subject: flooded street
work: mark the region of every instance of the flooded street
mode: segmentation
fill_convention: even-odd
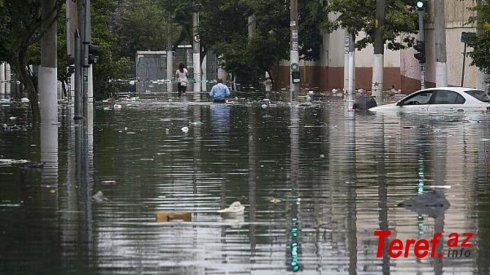
[[[77,136],[77,130],[84,127],[74,125],[69,108],[62,108],[59,125],[44,125],[49,131],[0,133],[0,192],[0,274],[290,274],[298,268],[300,274],[490,274],[490,114],[447,117],[412,115],[356,115],[354,119],[345,119],[343,101],[289,107],[287,103],[268,104],[256,103],[215,104],[200,102],[156,102],[144,100],[123,105],[121,110],[104,110],[100,104],[95,107],[93,128],[88,124],[88,140]],[[413,246],[398,257],[386,253],[391,239],[431,240],[436,232],[442,233],[435,257],[415,255]],[[226,207],[238,200],[246,207],[242,216],[222,217],[217,211]],[[156,221],[155,214],[191,212],[191,221],[174,220]],[[47,161],[42,169],[30,169],[6,160],[38,160],[42,157]],[[440,197],[419,203],[399,203],[428,194],[435,190]],[[391,230],[389,240],[379,247],[375,230]],[[452,232],[460,235],[459,245],[453,248],[447,243]],[[463,233],[471,233],[470,247],[462,247]],[[31,144],[38,134],[41,138],[41,144]],[[81,149],[87,159],[76,160]],[[87,144],[84,152],[79,146],[79,142]]]

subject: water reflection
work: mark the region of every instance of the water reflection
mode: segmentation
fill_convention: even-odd
[[[263,108],[257,104],[233,105],[186,102],[164,103],[142,102],[139,106],[124,108],[118,112],[99,110],[85,121],[72,122],[72,108],[63,109],[60,128],[47,125],[40,154],[54,165],[41,172],[22,173],[19,167],[0,167],[0,258],[4,264],[0,268],[2,274],[48,273],[53,274],[211,274],[238,273],[285,274],[295,270],[297,263],[301,272],[306,274],[471,273],[488,273],[488,249],[490,245],[489,128],[488,116],[481,119],[427,119],[423,117],[357,116],[353,119],[345,119],[343,103],[332,103],[316,106],[291,106],[279,104]],[[373,232],[380,229],[390,230],[397,239],[429,239],[437,232],[442,232],[445,240],[450,232],[475,233],[470,257],[447,257],[448,245],[436,247],[445,257],[417,259],[412,253],[406,258],[376,257],[378,241]],[[0,135],[1,158],[30,159],[31,146],[29,132],[18,136]],[[444,211],[429,212],[425,207],[415,210],[396,206],[401,202],[429,194],[434,190],[441,193],[450,204]],[[157,223],[154,216],[157,211],[192,212],[192,221]],[[216,212],[237,200],[246,206],[244,218],[224,219]],[[109,200],[96,203],[91,196],[101,190]],[[43,143],[58,138],[58,154],[47,154],[55,151],[54,143]]]

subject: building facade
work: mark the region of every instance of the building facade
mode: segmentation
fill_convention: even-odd
[[[313,62],[301,60],[300,65],[302,88],[323,91],[329,91],[333,89],[343,90],[346,85],[344,66],[346,61],[344,49],[345,30],[338,30],[331,33],[324,33],[322,54],[320,60]],[[475,1],[469,0],[457,1],[445,0],[445,14],[448,86],[460,86],[462,81],[464,44],[461,40],[462,32],[476,32],[476,27],[467,24],[468,20],[475,13],[470,9],[475,6]],[[398,51],[389,50],[385,45],[383,90],[395,88],[405,93],[412,92],[420,88],[420,68],[418,60],[414,56],[415,50],[411,48]],[[426,87],[435,87],[435,65],[436,61],[435,54],[434,15],[434,0],[429,0],[424,32],[426,48]],[[370,90],[372,79],[372,66],[374,58],[374,46],[370,45],[364,49],[355,52],[355,85],[356,89]],[[463,86],[470,87],[477,87],[477,68],[471,65],[471,58],[467,57],[464,66],[464,81]],[[289,88],[289,61],[284,61],[275,72],[276,84],[281,88]],[[405,34],[417,38],[418,34]],[[334,19],[333,14],[330,19]]]

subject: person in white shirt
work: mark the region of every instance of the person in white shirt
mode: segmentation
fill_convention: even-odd
[[[179,64],[179,68],[176,72],[176,76],[178,81],[177,88],[178,86],[178,96],[180,97],[182,93],[185,93],[188,82],[188,72],[183,63],[181,63]]]

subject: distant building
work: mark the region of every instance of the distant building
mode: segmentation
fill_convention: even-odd
[[[300,67],[302,88],[306,89],[317,88],[321,91],[336,89],[342,89],[347,86],[344,83],[344,44],[345,30],[339,30],[329,34],[325,32],[323,36],[323,47],[320,60],[315,62],[311,61],[300,61]],[[448,86],[460,86],[463,66],[463,55],[464,45],[461,41],[461,32],[476,32],[476,27],[465,24],[474,13],[470,8],[475,6],[475,1],[468,0],[460,1],[445,1],[447,60]],[[405,93],[420,89],[420,74],[418,61],[414,56],[415,50],[411,48],[399,51],[388,50],[385,46],[384,66],[384,91],[393,88],[400,89]],[[426,62],[426,87],[435,87],[435,55],[433,15],[434,15],[433,0],[429,0],[427,19],[425,23]],[[372,67],[374,55],[372,44],[365,49],[355,52],[355,62],[356,66],[355,77],[355,88],[360,89],[371,90],[372,74]],[[278,87],[283,88],[289,87],[289,61],[283,61],[273,73]],[[470,58],[466,58],[464,86],[469,87],[476,87],[477,81],[477,67],[468,65],[472,62]],[[416,38],[418,34],[408,34]]]

